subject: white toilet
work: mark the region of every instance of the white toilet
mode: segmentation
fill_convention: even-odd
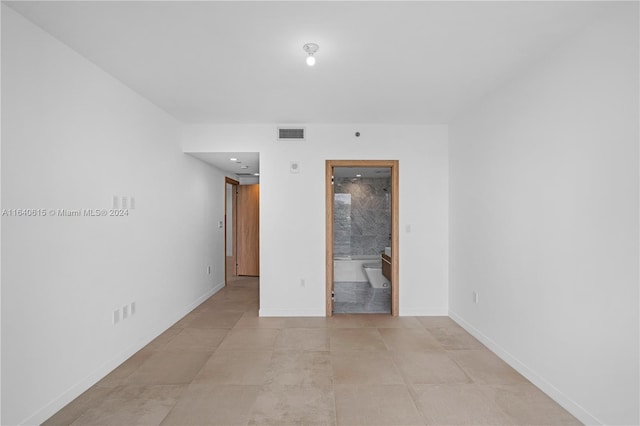
[[[372,288],[390,288],[390,283],[382,274],[382,261],[376,261],[378,262],[367,263],[363,264],[363,268],[366,276]]]

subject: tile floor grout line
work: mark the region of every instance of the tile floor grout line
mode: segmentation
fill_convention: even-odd
[[[477,422],[504,422],[538,424],[576,421],[570,415],[528,381],[519,381],[500,359],[465,332],[447,317],[404,317],[394,318],[373,314],[339,315],[314,321],[304,317],[268,318],[259,317],[258,279],[241,279],[229,285],[194,309],[44,424],[82,424],[99,419],[129,419],[122,424],[140,422],[145,414],[162,424],[210,423],[257,424],[310,423],[339,424],[373,420],[368,415],[381,407],[377,399],[369,400],[370,395],[385,399],[386,392],[403,389],[402,395],[393,395],[403,409],[415,409],[415,421],[447,424],[468,422],[478,415]],[[320,397],[322,409],[311,414],[303,412],[295,403],[299,393]],[[385,418],[383,410],[375,420],[380,424],[394,423],[393,416]],[[114,410],[112,402],[128,396],[132,401]],[[196,388],[209,390],[200,400],[191,398]],[[230,392],[244,398],[239,402],[220,398]],[[363,391],[374,387],[376,391],[365,398],[351,389]],[[237,358],[234,354],[245,354],[231,366],[226,360]],[[420,383],[413,383],[412,372],[419,374]],[[268,361],[256,366],[255,360],[267,357]],[[471,373],[490,365],[477,377]],[[380,376],[380,367],[385,366],[386,376]],[[492,401],[499,392],[502,400]],[[145,409],[136,411],[136,403]]]

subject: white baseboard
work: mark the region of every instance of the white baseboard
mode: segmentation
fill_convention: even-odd
[[[400,311],[399,315],[402,316],[448,316],[449,314],[448,308],[441,308],[437,307],[431,308],[404,308],[400,307]]]
[[[213,288],[204,295],[200,297],[191,310],[198,306],[210,297],[212,296],[221,290],[225,287],[225,281],[222,281],[214,286]]]
[[[18,424],[23,425],[40,425],[49,418],[107,375],[130,357],[149,343],[194,309],[225,286],[225,281],[217,284],[193,302],[188,305],[175,314],[171,316],[169,321],[162,326],[156,327],[153,332],[140,338],[137,342],[119,353],[111,359],[104,363],[98,368],[83,379],[72,386],[36,412]]]
[[[591,425],[602,425],[603,423],[566,395],[541,376],[503,348],[497,343],[474,327],[453,311],[449,311],[449,315],[453,320],[487,347],[508,364],[560,405],[584,424]]]

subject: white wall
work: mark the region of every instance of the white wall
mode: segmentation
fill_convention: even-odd
[[[619,4],[616,12],[595,24],[522,73],[450,125],[450,307],[451,315],[586,423],[639,424],[638,228],[638,152],[638,3]],[[472,291],[479,292],[479,304],[473,304]]]
[[[2,217],[2,424],[39,424],[186,313],[200,301],[224,283],[224,237],[216,222],[224,216],[224,174],[181,152],[177,122],[108,75],[3,5],[2,13],[2,209],[59,209],[110,208],[113,195],[136,197],[136,209],[127,217]],[[132,317],[112,326],[112,311],[135,300],[138,312]],[[214,273],[207,276],[207,266],[212,264]]]
[[[260,212],[261,271],[260,316],[292,315],[325,316],[325,159],[399,159],[400,180],[400,315],[446,315],[448,304],[447,274],[448,270],[448,178],[447,127],[443,125],[425,126],[349,125],[307,125],[307,140],[302,142],[277,141],[275,125],[186,125],[183,130],[183,149],[187,152],[260,152],[261,207]],[[300,173],[292,174],[289,170],[291,161],[300,161]],[[359,138],[353,136],[357,130],[363,135]],[[302,277],[306,287],[299,286]],[[408,225],[412,232],[405,232]]]

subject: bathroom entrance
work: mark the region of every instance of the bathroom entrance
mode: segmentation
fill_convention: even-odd
[[[369,313],[398,315],[398,160],[327,160],[326,165],[326,254],[327,299],[326,312],[327,316],[346,313],[361,314]]]

